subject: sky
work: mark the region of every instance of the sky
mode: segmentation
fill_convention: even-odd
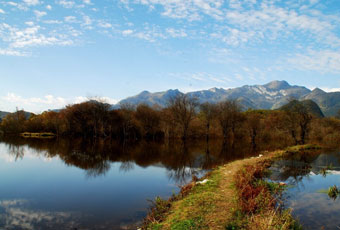
[[[16,0],[8,1],[0,0],[0,111],[13,111],[17,108],[38,113],[48,109],[60,108],[68,104],[81,102],[91,97],[99,97],[113,103],[146,90],[153,92],[176,89],[186,92],[216,87],[221,88],[231,88],[245,85],[264,84],[274,80],[285,80],[294,85],[302,85],[311,89],[318,87],[328,91],[340,91],[340,0],[245,0],[241,1],[233,0]]]

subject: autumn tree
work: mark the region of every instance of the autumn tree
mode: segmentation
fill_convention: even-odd
[[[16,112],[12,113],[9,114],[4,117],[1,123],[1,127],[4,133],[7,134],[16,134],[20,133],[24,131],[24,127],[26,119],[26,115],[24,111],[22,110],[17,110]]]
[[[182,133],[181,135],[183,140],[187,139],[188,132],[190,125],[190,124],[194,118],[196,113],[196,109],[198,105],[198,102],[196,98],[190,97],[184,94],[178,94],[178,95],[169,99],[168,106],[177,124],[180,126]]]
[[[137,107],[135,115],[138,122],[140,123],[143,130],[143,134],[145,137],[154,139],[156,134],[159,130],[160,126],[160,119],[161,119],[159,111],[156,110],[147,105],[143,104],[141,104],[137,106]]]

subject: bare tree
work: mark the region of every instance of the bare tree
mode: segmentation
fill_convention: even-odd
[[[244,119],[244,118],[241,112],[241,106],[234,100],[225,100],[227,101],[220,102],[217,106],[218,109],[217,118],[221,126],[223,134],[224,141],[226,141],[230,132],[235,136],[236,127],[241,124]]]
[[[285,109],[287,113],[287,118],[288,129],[289,129],[294,140],[296,144],[300,143],[301,144],[305,144],[305,140],[308,135],[309,130],[311,122],[313,118],[313,116],[308,109],[303,103],[296,100],[294,100],[290,102],[290,107]],[[300,131],[300,141],[298,141],[298,131]]]
[[[309,130],[310,124],[313,118],[312,114],[310,114],[307,108],[301,103],[297,104],[296,105],[293,112],[297,113],[298,117],[298,120],[300,128],[300,134],[301,144],[305,144],[305,139],[308,134]]]
[[[177,124],[181,127],[182,133],[182,140],[186,140],[191,121],[194,119],[198,102],[196,98],[188,97],[187,95],[183,94],[178,94],[178,95],[169,99],[168,106]]]
[[[253,150],[255,150],[257,146],[256,139],[260,130],[261,126],[261,115],[256,111],[247,111],[247,118],[246,122],[248,131],[249,129],[249,134],[251,139],[251,143]]]
[[[216,116],[217,112],[217,108],[216,104],[212,104],[212,103],[207,102],[200,105],[200,115],[199,117],[204,121],[206,129],[206,138],[207,142],[209,140],[209,136],[210,126],[212,121]]]

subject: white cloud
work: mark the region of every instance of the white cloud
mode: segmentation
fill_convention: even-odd
[[[20,10],[27,11],[28,9],[28,4],[22,3],[18,3],[10,1],[6,2],[2,2],[0,3],[4,4],[18,8]]]
[[[40,4],[39,0],[23,0],[24,3],[28,5],[35,5]]]
[[[1,49],[0,47],[0,55],[3,56],[1,55],[6,56],[16,56],[20,57],[27,56],[28,54],[28,53],[16,50],[10,49]]]
[[[38,19],[42,17],[47,15],[47,13],[43,11],[34,10],[34,13]]]
[[[183,29],[177,30],[173,28],[167,28],[166,31],[170,36],[174,38],[181,37],[187,37],[187,35],[185,31]]]
[[[173,38],[186,37],[188,36],[186,32],[182,29],[167,28],[163,29],[162,28],[158,26],[154,26],[150,27],[151,26],[145,26],[145,27],[138,31],[136,30],[128,29],[120,31],[120,33],[124,36],[128,36],[144,40],[151,42],[155,42],[159,39],[166,39]]]
[[[58,46],[72,45],[73,41],[70,39],[68,34],[64,34],[56,33],[52,32],[48,34],[44,34],[40,32],[41,28],[39,25],[34,26],[30,26],[26,28],[22,29],[15,27],[9,25],[3,22],[0,26],[0,40],[8,44],[8,48],[3,51],[2,55],[9,53],[15,53],[19,52],[18,49],[24,48],[32,46],[39,46],[60,45]]]
[[[327,92],[340,92],[340,88],[334,88],[324,87],[320,87],[321,89]]]
[[[89,16],[85,15],[84,17],[83,15],[83,22],[84,20],[83,25],[86,25],[87,26],[92,24],[92,20]]]
[[[33,25],[34,27],[34,22],[30,21],[26,21],[28,22],[25,22],[25,24],[32,27]]]
[[[4,10],[0,8],[0,12],[1,14],[5,14],[5,11]]]
[[[209,32],[213,38],[219,39],[228,45],[237,46],[247,43],[259,43],[263,41],[280,40],[287,38],[291,40],[298,40],[300,36],[312,36],[314,41],[333,46],[340,46],[340,38],[335,32],[340,20],[339,16],[327,15],[315,9],[312,14],[310,11],[300,13],[299,8],[289,7],[285,7],[285,3],[277,3],[274,1],[267,1],[245,0],[246,1],[232,0],[227,1],[221,0],[188,0],[184,1],[174,0],[120,0],[121,3],[129,7],[135,4],[139,4],[147,6],[152,12],[161,9],[160,14],[163,16],[178,19],[185,19],[191,21],[204,20],[207,15],[216,21],[212,23],[213,26]],[[182,27],[183,33],[188,34],[187,30]],[[310,4],[315,4],[317,0],[311,0]]]
[[[191,82],[195,81],[193,82],[203,83],[203,85],[207,85],[208,84],[212,86],[215,86],[217,82],[220,86],[220,84],[227,84],[232,81],[227,77],[223,75],[219,74],[215,74],[204,72],[198,72],[196,73],[170,73],[169,76],[172,77],[184,80]]]
[[[125,36],[133,34],[134,31],[129,29],[128,30],[124,30],[123,29],[122,34]]]
[[[191,21],[198,20],[202,19],[201,13],[208,15],[216,19],[221,19],[223,12],[220,10],[225,0],[188,0],[184,1],[174,0],[137,0],[132,3],[136,3],[148,6],[152,11],[158,5],[163,7],[164,11],[163,10],[162,15],[172,18],[185,18]],[[130,0],[120,0],[120,2],[128,7]]]
[[[64,21],[70,23],[76,23],[77,21],[75,16],[66,16],[65,18],[64,16]]]
[[[91,4],[91,0],[83,0],[84,4],[89,4],[87,5]]]
[[[46,8],[48,10],[52,10],[52,6],[51,5],[47,5]]]
[[[61,24],[64,22],[57,20],[44,20],[43,23],[50,24]]]
[[[33,97],[25,98],[21,96],[14,93],[8,93],[7,95],[0,97],[0,104],[2,105],[3,109],[10,112],[15,111],[16,107],[20,109],[24,109],[28,111],[36,113],[40,113],[49,109],[59,109],[64,107],[69,104],[80,103],[89,100],[89,98],[81,96],[70,98],[58,97],[51,95],[47,95],[43,97]],[[118,100],[112,98],[106,97],[96,97],[96,99],[112,104],[117,104]]]
[[[105,22],[102,21],[98,23],[98,26],[102,28],[112,28],[112,24]]]
[[[70,8],[74,7],[75,3],[74,1],[60,0],[58,2],[58,4],[59,4],[63,6],[65,8]]]

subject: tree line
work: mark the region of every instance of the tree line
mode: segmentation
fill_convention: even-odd
[[[302,103],[295,103],[293,108],[288,111],[276,110],[243,110],[237,100],[227,100],[217,103],[206,103],[200,104],[197,99],[183,94],[179,94],[169,100],[166,107],[150,106],[143,104],[136,106],[125,104],[121,105],[119,109],[112,109],[110,105],[102,101],[92,100],[77,104],[67,106],[59,111],[48,111],[38,115],[32,114],[29,118],[23,110],[9,114],[2,119],[0,129],[4,135],[14,135],[24,132],[51,132],[58,136],[92,138],[106,138],[130,140],[136,140],[145,139],[150,140],[173,139],[180,139],[184,140],[204,138],[208,140],[212,138],[220,138],[230,143],[238,139],[247,140],[255,149],[259,142],[263,143],[277,141],[292,144],[304,144],[309,141],[339,143],[340,137],[340,120],[336,118],[318,118],[312,115]]]

